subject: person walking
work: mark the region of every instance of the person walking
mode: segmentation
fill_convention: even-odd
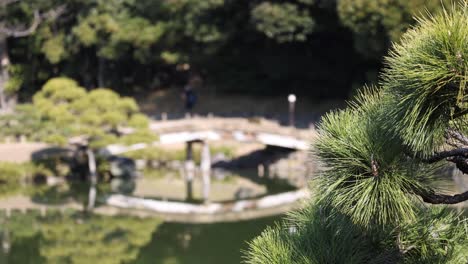
[[[184,87],[183,97],[185,102],[185,106],[186,116],[187,114],[190,118],[193,114],[193,109],[195,105],[196,101],[196,95],[193,87],[189,84]]]
[[[184,88],[183,94],[182,94],[184,101],[186,114],[189,118],[193,116],[193,109],[195,106],[197,102],[197,95],[195,91],[195,88],[199,86],[200,81],[200,77],[194,76],[196,77],[192,77]]]

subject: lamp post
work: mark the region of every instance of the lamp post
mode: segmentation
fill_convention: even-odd
[[[294,94],[290,94],[288,95],[289,109],[289,124],[290,126],[294,126],[295,120],[294,121],[295,104],[297,98],[296,97]]]

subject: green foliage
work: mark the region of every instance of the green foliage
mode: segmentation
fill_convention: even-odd
[[[297,5],[290,3],[273,3],[265,1],[253,8],[251,12],[252,18],[257,30],[265,34],[267,37],[276,39],[278,42],[299,41],[305,41],[308,34],[310,34],[314,27],[314,22],[307,10],[300,10]]]
[[[141,150],[137,150],[124,153],[123,155],[130,158],[135,159],[151,160],[162,161],[168,161],[177,160],[181,161],[185,160],[186,155],[185,150],[181,149],[173,150],[169,150],[164,148],[154,147],[150,147]],[[200,156],[194,152],[195,156],[194,159],[196,159]]]
[[[289,220],[281,225],[276,227],[267,229],[258,237],[250,243],[250,249],[247,263],[251,264],[270,263],[309,263],[313,264],[330,263],[369,263],[371,259],[379,254],[379,245],[374,243],[362,233],[362,231],[345,216],[340,214],[330,216],[330,209],[316,204],[311,204],[302,210],[289,215]]]
[[[418,16],[426,10],[432,13],[441,11],[444,1],[436,0],[412,0],[408,1],[396,0],[341,0],[337,2],[337,12],[343,24],[355,32],[355,44],[358,51],[369,56],[381,56],[388,48],[390,41],[398,41],[402,35],[414,22],[414,15]],[[445,1],[445,3],[450,3],[450,1]]]
[[[344,24],[349,27],[354,31],[360,34],[377,35],[382,28],[390,35],[392,39],[398,40],[404,30],[408,25],[409,20],[411,16],[402,1],[396,0],[379,0],[377,1],[361,0],[356,1],[342,0],[338,2],[338,13]]]
[[[141,129],[130,134],[122,136],[119,141],[123,143],[124,144],[129,145],[141,143],[146,143],[150,144],[157,140],[157,136],[153,132],[148,129]]]
[[[22,77],[23,72],[23,68],[21,64],[17,64],[15,65],[9,65],[8,68],[8,72],[10,76],[10,77],[7,83],[6,82],[5,92],[9,94],[14,94],[19,90],[25,80]]]
[[[394,238],[398,243],[399,249],[405,252],[405,263],[463,263],[467,261],[468,257],[468,242],[467,238],[468,230],[468,222],[461,216],[446,208],[434,208],[421,211],[418,221],[414,223],[403,225]]]
[[[41,50],[49,61],[53,64],[59,63],[66,55],[66,51],[64,45],[64,36],[65,35],[61,34],[60,35],[54,36],[50,38],[44,42]]]
[[[168,8],[172,10],[175,16],[180,18],[171,22],[172,29],[179,30],[185,35],[193,38],[196,42],[205,43],[219,42],[225,38],[224,33],[215,21],[211,20],[211,16],[215,10],[225,5],[225,0],[208,0],[204,1],[190,0],[182,0],[180,1],[174,1],[174,3],[170,3]]]
[[[40,165],[36,165],[31,163],[22,163],[22,164],[6,162],[0,162],[0,196],[12,194],[18,192],[20,189],[22,184],[26,182],[31,182],[34,177],[39,175],[47,177],[52,175],[51,171]]]
[[[149,120],[148,119],[145,115],[136,113],[138,114],[133,114],[128,122],[129,126],[139,128],[148,128],[149,124]],[[127,102],[130,103],[132,102]]]
[[[130,0],[88,1],[75,0],[59,1],[30,0],[25,2],[17,1],[0,10],[1,20],[15,28],[26,28],[33,20],[33,13],[36,9],[45,15],[48,11],[66,3],[66,11],[58,18],[50,19],[44,18],[35,32],[27,38],[9,38],[9,53],[14,64],[22,64],[24,69],[12,84],[27,99],[49,78],[59,75],[73,77],[87,88],[105,86],[127,92],[142,89],[168,87],[186,82],[180,74],[178,64],[187,63],[192,70],[205,72],[208,81],[220,91],[283,94],[292,90],[318,97],[346,97],[351,87],[373,79],[366,76],[366,72],[376,72],[381,65],[380,60],[390,46],[390,40],[397,40],[406,29],[416,22],[412,17],[423,12],[425,8],[434,13],[440,11],[442,5],[439,0],[351,0],[329,1],[299,0],[271,1],[231,1],[217,0],[137,1]]]
[[[23,179],[26,175],[26,171],[21,167],[16,164],[3,162],[0,165],[0,194],[4,195],[10,192],[15,192],[19,187]]]
[[[326,171],[323,176],[323,186],[327,194],[325,198],[331,198],[330,204],[349,216],[355,223],[368,227],[375,225],[385,225],[393,221],[404,222],[414,220],[415,216],[411,198],[405,194],[418,184],[413,176],[404,167],[400,171],[395,169],[403,161],[399,155],[402,149],[394,145],[395,139],[392,135],[381,130],[380,124],[373,118],[378,111],[380,96],[368,92],[361,95],[363,102],[342,111],[328,114],[322,120],[321,124],[320,136],[316,144],[317,154],[330,170]],[[374,166],[378,163],[378,171]]]
[[[161,53],[161,57],[166,63],[170,64],[174,64],[178,62],[181,62],[181,55],[178,53],[176,53],[168,51],[164,51]]]
[[[42,90],[34,95],[32,104],[19,105],[15,114],[0,116],[0,124],[4,128],[0,132],[0,138],[15,137],[22,135],[33,141],[42,141],[61,146],[68,144],[68,138],[76,136],[84,136],[89,138],[92,146],[97,148],[119,142],[130,144],[155,141],[157,137],[148,128],[149,121],[147,117],[139,112],[138,106],[133,99],[121,96],[109,89],[100,88],[88,92],[71,79],[59,77],[51,79],[44,85]],[[119,137],[114,132],[123,127],[132,129],[133,133]]]
[[[15,114],[12,114],[0,116],[0,125],[2,126],[2,130],[0,132],[0,138],[15,137],[23,135],[27,138],[32,141],[40,141],[55,134],[58,129],[63,129],[63,127],[58,127],[54,126],[49,122],[44,122],[41,120],[41,116],[33,105],[29,104],[24,104],[22,105],[18,105]],[[64,141],[63,137],[59,136],[56,140],[60,141]]]
[[[116,263],[128,263],[136,259],[141,248],[149,242],[152,234],[160,224],[160,220],[152,218],[143,219],[125,216],[100,216],[96,215],[86,216],[76,213],[65,212],[65,214],[49,211],[45,218],[33,213],[23,214],[13,214],[10,219],[0,218],[1,224],[0,231],[11,233],[10,241],[12,248],[30,238],[37,238],[39,243],[22,245],[36,248],[34,263],[103,263],[107,264]],[[14,255],[7,257],[19,257]],[[16,252],[10,252],[20,255]]]
[[[48,81],[40,92],[36,93],[33,99],[33,106],[39,114],[38,119],[42,122],[55,129],[53,134],[42,138],[56,144],[65,144],[68,137],[85,135],[91,139],[93,147],[99,147],[117,142],[118,137],[111,132],[123,127],[127,127],[135,129],[134,133],[123,137],[122,140],[127,143],[141,143],[134,140],[154,141],[155,136],[148,130],[148,119],[144,115],[140,113],[137,105],[133,99],[129,98],[123,98],[113,91],[109,89],[100,88],[87,92],[74,81],[66,78],[55,78]]]
[[[88,218],[83,218],[78,215],[65,218],[58,216],[50,216],[41,223],[41,232],[43,236],[43,242],[40,252],[47,259],[48,263],[119,263],[131,261],[137,257],[140,248],[149,242],[151,235],[159,223],[157,219],[148,219],[142,220],[138,218],[119,216],[112,217],[92,216]]]
[[[382,79],[380,90],[366,88],[361,91],[345,110],[334,111],[323,117],[314,151],[325,168],[316,180],[315,195],[306,208],[292,215],[286,224],[294,227],[293,231],[278,227],[268,230],[251,243],[251,250],[248,254],[248,263],[466,263],[468,259],[468,231],[466,217],[454,214],[445,208],[427,208],[420,198],[424,193],[435,193],[433,183],[441,165],[422,162],[420,156],[432,154],[443,147],[447,147],[443,135],[451,128],[463,134],[467,132],[466,87],[468,68],[465,62],[468,24],[467,5],[459,5],[437,16],[419,19],[420,25],[404,35],[400,44],[395,45]]]
[[[468,125],[468,116],[456,118],[458,114],[468,110],[468,44],[468,14],[466,8],[461,8],[451,13],[419,20],[420,26],[409,31],[402,39],[401,44],[396,44],[387,60],[388,66],[384,72],[382,85],[386,92],[394,97],[391,103],[394,107],[389,113],[395,122],[388,125],[395,128],[397,132],[414,151],[429,154],[439,149],[443,145],[445,132],[448,126],[465,132]]]
[[[170,149],[157,147],[153,146],[144,149],[127,152],[123,154],[125,156],[129,158],[136,159],[150,160],[161,161],[175,161],[173,160],[184,161],[186,158],[186,149]],[[213,154],[222,153],[225,157],[229,158],[233,158],[235,154],[232,147],[222,147],[210,146],[210,153]],[[193,158],[196,163],[199,163],[201,159],[201,147],[196,144],[193,148]]]
[[[77,37],[79,43],[86,47],[96,46],[98,50],[98,55],[108,59],[117,59],[130,49],[135,49],[133,53],[134,57],[142,62],[147,61],[150,47],[157,42],[165,32],[165,24],[161,22],[153,24],[148,19],[137,16],[131,16],[125,6],[114,6],[119,4],[112,1],[110,2],[99,1],[97,5],[87,14],[81,17],[78,24],[72,29],[73,34]]]

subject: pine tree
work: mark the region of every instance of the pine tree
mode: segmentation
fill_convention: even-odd
[[[466,176],[468,169],[468,5],[463,3],[435,16],[418,19],[419,25],[404,34],[399,44],[395,44],[386,60],[386,68],[382,74],[379,88],[364,88],[345,110],[330,112],[321,121],[318,140],[314,146],[314,152],[323,163],[325,168],[313,183],[313,196],[304,209],[290,214],[287,221],[265,231],[251,243],[246,258],[248,263],[468,263],[468,225],[465,217],[449,209],[445,205],[468,201],[468,192],[455,195],[443,194],[437,187],[437,181],[441,176],[441,169],[452,164]]]
[[[0,114],[3,112],[11,112],[16,104],[16,95],[24,79],[20,77],[22,70],[21,65],[15,65],[10,63],[10,49],[8,46],[8,38],[23,38],[34,34],[38,28],[39,25],[45,21],[54,20],[65,12],[65,4],[57,5],[51,1],[39,1],[31,0],[27,3],[16,0],[5,0],[0,2],[0,93]]]

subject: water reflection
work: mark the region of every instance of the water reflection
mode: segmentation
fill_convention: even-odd
[[[219,264],[240,263],[243,249],[247,249],[247,242],[259,234],[269,225],[281,218],[277,217],[230,223],[199,224],[161,223],[158,219],[147,218],[143,219],[127,216],[99,216],[67,211],[63,213],[49,211],[44,215],[39,212],[30,212],[26,213],[14,212],[8,217],[0,208],[0,262],[5,264],[22,263],[100,263],[133,263],[144,264],[148,263],[165,264]],[[184,192],[184,180],[179,174],[162,171],[148,171],[143,179],[106,183],[100,184],[98,193],[105,195],[114,191],[135,195],[182,199],[175,194]],[[213,177],[213,200],[235,199],[237,188],[263,186],[255,195],[262,195],[261,191],[267,193],[282,192],[294,187],[286,183],[264,178],[258,179],[254,171],[244,171],[236,173],[231,172],[223,177]],[[70,200],[80,204],[86,204],[88,183],[70,181],[61,185],[49,186],[34,186],[34,190],[25,193],[31,203],[42,206],[63,204]],[[449,193],[465,191],[466,177],[448,174],[437,184]],[[169,196],[162,191],[166,191],[174,196]],[[11,205],[4,202],[5,208]]]
[[[151,235],[156,229],[160,222],[155,219],[141,219],[133,217],[121,216],[108,217],[104,216],[86,215],[79,213],[48,213],[45,217],[36,212],[29,212],[25,214],[17,212],[9,216],[3,215],[0,219],[2,223],[0,228],[2,247],[0,255],[0,263],[35,263],[110,263],[127,263],[134,260],[138,256],[140,248],[148,243],[151,239]]]
[[[160,224],[158,220],[150,218],[143,219],[125,216],[89,216],[77,213],[68,212],[64,213],[50,212],[45,216],[41,216],[38,211],[25,213],[15,212],[8,217],[3,213],[0,217],[0,235],[2,246],[0,253],[0,263],[10,264],[17,263],[25,264],[56,263],[97,263],[101,264],[126,263],[155,263],[168,264],[201,263],[205,264],[218,263],[241,263],[241,250],[247,248],[247,241],[260,234],[263,229],[280,218],[276,217],[243,222],[193,225],[172,223],[166,223]]]
[[[285,179],[269,178],[259,178],[254,170],[241,170],[229,171],[216,169],[212,171],[209,196],[210,201],[215,202],[225,202],[239,200],[256,198],[271,194],[276,194],[297,189]],[[146,169],[141,174],[143,176],[135,181],[135,189],[130,195],[161,200],[182,201],[186,200],[186,183],[182,173],[170,170],[150,169]],[[203,202],[203,183],[201,175],[197,175],[194,179],[192,184],[193,190],[192,202]]]
[[[255,220],[231,223],[195,224],[164,223],[160,226],[152,237],[152,241],[141,250],[137,259],[133,263],[144,264],[148,263],[165,264],[191,264],[195,263],[206,264],[232,264],[241,262],[242,250],[247,250],[247,242],[259,234],[269,225],[273,224],[281,218],[279,217],[272,217]]]

